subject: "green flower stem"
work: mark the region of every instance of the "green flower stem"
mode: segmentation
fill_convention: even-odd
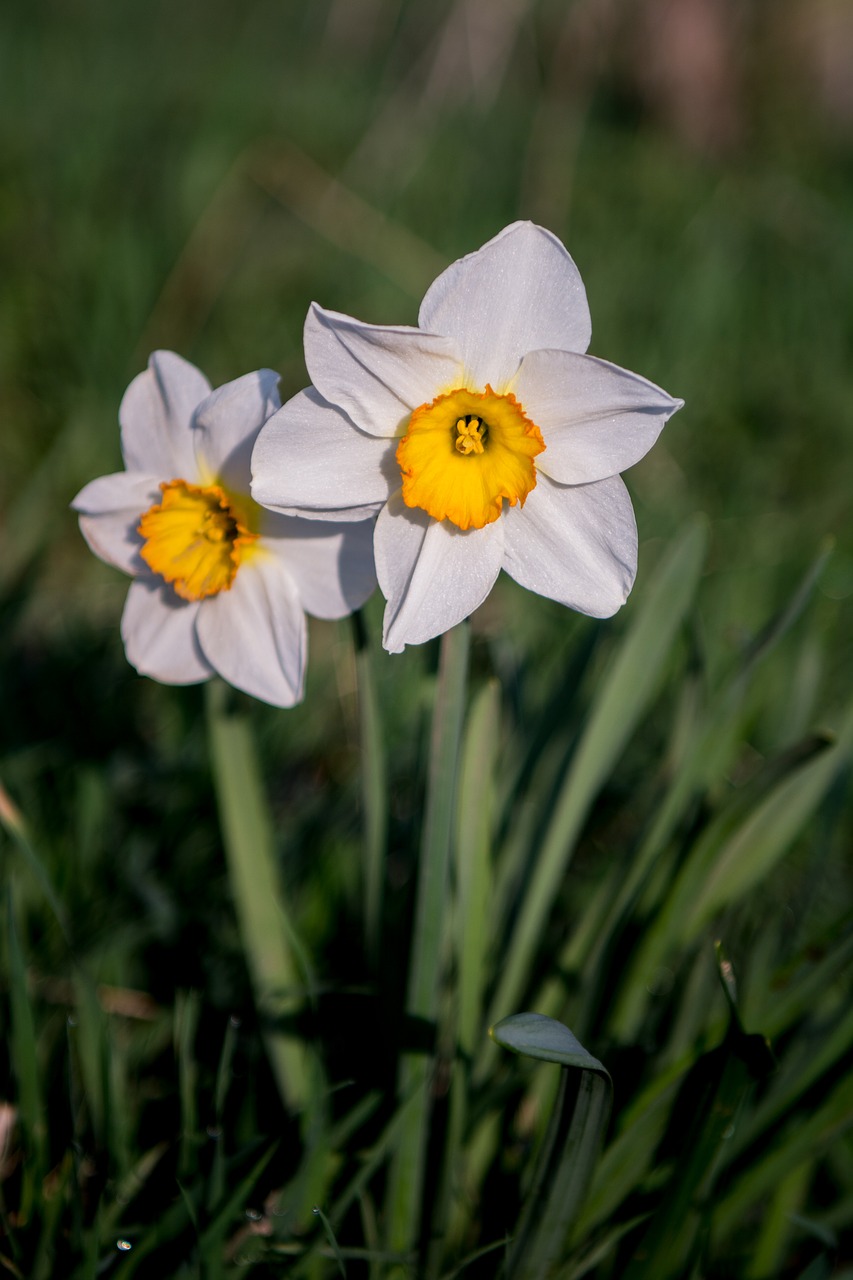
[[[208,686],[207,709],[212,766],[227,864],[241,940],[248,964],[269,1058],[284,1104],[292,1110],[300,1110],[306,1101],[307,1071],[304,1049],[296,1037],[288,1035],[281,1025],[297,1011],[305,984],[294,957],[293,934],[276,868],[273,833],[268,806],[263,793],[257,757],[246,716],[228,711],[229,690],[216,680]]]
[[[353,629],[356,653],[364,831],[364,927],[367,952],[373,964],[378,963],[381,937],[381,921],[387,833],[388,798],[386,763],[372,654],[362,614],[357,611],[353,616]]]
[[[411,1019],[434,1025],[438,1015],[442,945],[449,915],[449,878],[470,640],[469,627],[465,622],[443,634],[431,740],[425,817],[421,846],[413,947],[411,957],[406,1011]],[[430,1058],[424,1053],[408,1053],[401,1060],[397,1095],[403,1104],[412,1099],[391,1164],[386,1220],[387,1246],[392,1252],[407,1253],[416,1243],[419,1227],[430,1105]]]

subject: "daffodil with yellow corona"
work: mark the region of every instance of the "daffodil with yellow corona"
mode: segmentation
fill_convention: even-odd
[[[508,227],[478,251],[454,263],[431,285],[421,304],[418,328],[368,325],[312,304],[305,325],[305,357],[312,385],[273,414],[260,433],[253,456],[253,495],[262,505],[290,515],[351,522],[376,513],[374,552],[379,583],[386,600],[384,644],[393,653],[442,633],[476,609],[488,595],[502,568],[521,585],[588,615],[608,617],[625,602],[636,573],[637,537],[632,505],[619,473],[641,459],[681,402],[636,374],[586,354],[592,329],[585,290],[574,261],[554,234],[524,221]]]
[[[237,688],[275,705],[291,706],[302,697],[307,649],[305,612],[327,619],[343,617],[362,604],[375,585],[371,549],[372,525],[364,523],[345,525],[282,516],[261,508],[250,496],[250,457],[255,440],[265,420],[280,407],[277,374],[270,370],[256,371],[214,390],[193,365],[170,351],[158,351],[128,389],[120,406],[121,441],[126,470],[91,481],[74,499],[82,531],[91,549],[102,559],[133,576],[121,623],[127,658],[141,673],[171,684],[196,683],[217,673]]]

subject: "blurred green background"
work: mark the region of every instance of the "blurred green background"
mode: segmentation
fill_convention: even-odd
[[[300,328],[310,298],[371,321],[415,323],[418,298],[437,270],[517,217],[537,219],[563,238],[583,272],[593,313],[593,353],[642,372],[688,402],[656,451],[629,476],[643,541],[671,534],[689,512],[705,510],[714,527],[713,571],[745,628],[758,619],[768,594],[809,559],[826,533],[839,542],[822,588],[826,639],[841,647],[837,610],[853,593],[849,512],[850,358],[853,333],[852,20],[845,0],[651,0],[630,4],[612,0],[368,0],[58,3],[9,1],[0,17],[2,332],[2,463],[0,487],[6,575],[37,547],[48,547],[34,609],[48,630],[79,614],[115,617],[124,585],[88,558],[66,506],[79,485],[119,464],[115,410],[123,390],[155,346],[172,346],[204,368],[215,385],[263,364],[281,371],[286,395],[305,383]]]
[[[584,275],[593,318],[592,353],[644,374],[687,402],[650,455],[627,475],[641,533],[639,582],[621,617],[599,628],[504,582],[474,619],[475,669],[499,674],[529,760],[553,689],[580,720],[611,649],[636,617],[649,576],[695,512],[707,514],[711,545],[689,636],[667,678],[673,682],[635,742],[583,842],[572,904],[576,914],[612,866],[603,851],[629,848],[653,802],[657,768],[691,670],[712,686],[734,666],[831,537],[834,547],[812,598],[751,685],[709,803],[749,785],[766,760],[813,728],[838,728],[853,665],[853,384],[853,10],[845,0],[34,0],[0,5],[0,698],[0,777],[31,824],[82,954],[98,982],[154,1000],[136,1008],[143,1031],[116,1032],[115,1125],[96,1114],[98,1090],[84,1078],[89,1111],[77,1137],[91,1152],[82,1215],[91,1214],[107,1170],[127,1167],[133,1151],[186,1123],[191,1087],[175,1081],[167,1050],[197,1020],[211,1027],[216,1049],[192,1068],[211,1093],[227,1013],[252,1006],[218,841],[199,689],[167,690],[138,677],[125,663],[117,627],[127,582],[88,553],[68,504],[87,480],[120,467],[116,410],[125,387],[157,346],[179,350],[218,384],[265,365],[281,372],[284,397],[306,385],[300,329],[310,299],[372,322],[416,324],[418,301],[436,273],[518,217],[538,220],[562,238]],[[251,707],[302,929],[323,976],[366,977],[350,948],[357,933],[358,737],[353,649],[349,627],[314,623],[307,703],[285,717]],[[742,963],[769,920],[780,954],[815,955],[849,909],[848,819],[838,789],[821,834],[756,895],[737,927]],[[392,767],[387,954],[397,954],[406,936],[424,754],[423,709],[436,651],[431,646],[379,665],[379,692]],[[15,891],[51,1106],[62,1117],[67,952],[36,880],[15,872]],[[237,1050],[235,1079],[253,1081],[241,1134],[276,1105],[257,1037]],[[851,1203],[853,1152],[848,1144],[819,1188],[817,1203]],[[330,1071],[371,1078],[376,1063],[350,1062],[343,1026],[330,1019]],[[64,1118],[51,1139],[56,1160],[74,1125]],[[2,1094],[14,1094],[15,1063],[3,1057]],[[366,619],[375,634],[382,604],[372,601]],[[603,1012],[587,1021],[607,1041]],[[574,739],[561,724],[560,751]]]

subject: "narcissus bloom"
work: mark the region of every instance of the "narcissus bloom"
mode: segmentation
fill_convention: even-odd
[[[372,326],[312,304],[305,324],[305,357],[312,385],[274,414],[259,435],[253,458],[255,500],[282,513],[343,521],[359,520],[378,511],[373,547],[379,583],[386,598],[384,644],[392,652],[438,635],[471,613],[488,595],[501,568],[523,586],[594,617],[610,616],[625,602],[636,573],[636,529],[631,502],[618,473],[641,459],[681,402],[638,375],[585,354],[592,330],[584,286],[572,258],[554,235],[532,223],[515,223],[478,251],[454,263],[431,285],[420,307],[419,328]]]
[[[362,604],[374,587],[370,522],[346,525],[287,517],[262,509],[249,497],[251,452],[262,423],[279,408],[278,375],[270,370],[255,371],[214,391],[199,370],[175,354],[162,350],[151,355],[148,369],[131,382],[119,410],[125,471],[95,479],[73,499],[84,537],[97,556],[134,577],[122,617],[122,634],[128,659],[141,673],[172,684],[196,683],[218,673],[234,686],[274,705],[291,706],[302,697],[307,648],[305,611],[323,619],[341,618]]]

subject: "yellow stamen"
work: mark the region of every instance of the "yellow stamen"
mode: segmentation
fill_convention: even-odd
[[[502,513],[504,499],[511,505],[522,504],[537,482],[534,458],[546,448],[540,430],[527,416],[513,394],[497,395],[488,384],[482,394],[461,387],[417,408],[413,413],[395,454],[403,476],[402,495],[407,506],[421,508],[437,520],[449,520],[461,529],[481,528],[497,519]]]
[[[481,454],[485,451],[484,439],[486,432],[485,424],[477,417],[471,416],[467,418],[460,418],[456,424],[458,435],[455,441],[456,450],[466,456],[474,452]]]
[[[176,593],[184,600],[200,600],[230,588],[240,564],[258,534],[252,531],[231,497],[218,485],[203,487],[189,484],[181,479],[161,483],[162,500],[142,515],[137,530],[145,541],[139,553],[152,570],[172,585]]]

